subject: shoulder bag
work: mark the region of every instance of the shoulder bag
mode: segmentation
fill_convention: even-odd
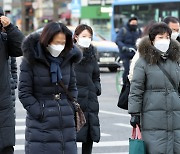
[[[124,83],[120,93],[117,106],[122,109],[128,110],[128,98],[130,90],[130,83],[128,78],[128,76],[125,85]]]
[[[67,89],[62,81],[59,82],[60,85],[63,89],[67,95],[70,101],[67,102],[71,103],[70,106],[72,106],[75,111],[75,119],[76,127],[76,131],[79,132],[82,127],[83,127],[86,122],[86,120],[83,112],[81,108],[80,107],[79,103],[73,98]]]

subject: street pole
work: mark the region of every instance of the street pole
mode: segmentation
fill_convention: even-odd
[[[62,0],[53,0],[53,21],[58,21],[59,19],[59,14],[58,13],[59,7],[62,2]]]

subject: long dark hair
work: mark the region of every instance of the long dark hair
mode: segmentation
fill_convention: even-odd
[[[93,35],[93,31],[91,27],[85,24],[81,24],[77,26],[75,30],[73,38],[73,42],[75,43],[78,41],[74,38],[77,36],[83,31],[86,30],[88,30],[92,37]]]
[[[66,38],[65,49],[64,47],[63,53],[69,52],[71,49],[73,45],[72,38],[72,33],[63,23],[55,22],[51,22],[47,24],[44,28],[40,37],[40,43],[43,48],[46,49],[46,48],[50,42],[52,42],[54,36],[59,33],[62,32],[64,35],[65,33]]]

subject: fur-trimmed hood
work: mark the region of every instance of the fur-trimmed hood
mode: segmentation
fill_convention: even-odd
[[[45,63],[48,64],[48,62],[45,55],[46,53],[44,52],[47,52],[43,50],[39,42],[40,36],[40,34],[35,32],[27,36],[24,40],[22,44],[22,48],[23,56],[29,63],[33,63],[37,61],[40,61]],[[74,46],[73,47],[65,56],[65,59],[63,63],[64,63],[69,60],[73,63],[79,63],[82,58],[82,53],[78,47]]]
[[[138,50],[140,54],[140,56],[144,58],[145,59],[147,63],[152,64],[157,64],[162,58],[161,59],[161,54],[151,43],[151,41],[150,41],[148,36],[147,36],[143,38],[142,39],[140,42],[138,46]],[[167,58],[171,59],[173,61],[179,61],[180,59],[180,44],[175,40],[171,39],[169,48],[167,52]]]

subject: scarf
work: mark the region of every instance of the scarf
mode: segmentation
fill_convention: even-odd
[[[61,57],[53,57],[50,55],[47,56],[47,57],[50,63],[50,66],[51,80],[52,83],[57,83],[62,80],[62,75],[60,65],[62,64],[63,60],[63,58]]]

